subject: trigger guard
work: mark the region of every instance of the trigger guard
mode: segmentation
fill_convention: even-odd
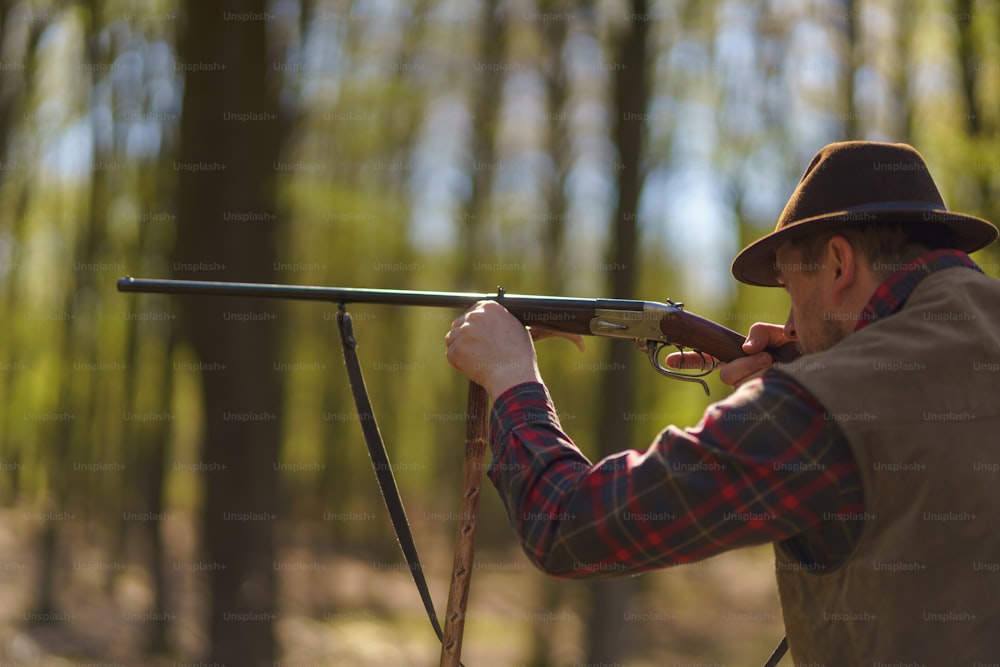
[[[659,354],[662,349],[667,346],[668,343],[648,341],[645,346],[650,363],[657,372],[667,377],[678,380],[697,383],[701,385],[707,395],[711,395],[707,383],[701,379],[713,371],[719,365],[714,362],[707,369],[703,368],[701,371],[693,373],[682,373],[665,367],[660,363]],[[681,352],[685,351],[680,346],[674,345]],[[705,353],[699,353],[704,357]]]

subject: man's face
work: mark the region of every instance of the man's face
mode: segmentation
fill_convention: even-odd
[[[801,354],[810,354],[827,350],[848,335],[853,328],[853,323],[834,307],[832,297],[834,276],[829,264],[822,259],[818,264],[807,266],[802,262],[801,252],[785,243],[777,251],[775,257],[779,281],[788,293],[791,301],[789,316],[785,326],[786,335],[796,340]]]

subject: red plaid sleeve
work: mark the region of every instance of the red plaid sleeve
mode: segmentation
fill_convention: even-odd
[[[545,386],[531,383],[512,388],[498,398],[491,413],[491,444],[494,458],[487,474],[500,494],[526,554],[538,567],[556,576],[595,577],[629,574],[697,560],[734,548],[789,539],[811,529],[815,534],[807,542],[821,551],[838,554],[853,537],[852,529],[837,518],[863,512],[860,477],[846,440],[818,402],[788,376],[772,370],[759,379],[745,384],[728,398],[709,407],[699,425],[686,429],[668,426],[645,451],[626,450],[592,464],[563,431]]]

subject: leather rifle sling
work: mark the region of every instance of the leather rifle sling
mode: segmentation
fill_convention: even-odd
[[[469,589],[473,567],[474,547],[485,450],[488,440],[488,396],[481,386],[470,381],[467,412],[467,427],[462,479],[462,494],[458,534],[443,632],[437,617],[384,444],[376,422],[356,351],[357,343],[350,314],[342,306],[338,309],[337,320],[348,377],[363,433],[379,486],[392,523],[393,529],[434,631],[441,643],[440,667],[461,666],[460,658]],[[787,641],[783,638],[764,667],[776,666],[787,650]]]
[[[441,640],[443,635],[417,552],[416,547],[383,441],[377,425],[356,351],[357,344],[350,315],[341,304],[338,310],[337,319],[346,369],[363,434],[379,487],[391,521],[393,529],[409,570],[418,590],[429,619],[437,637]]]
[[[462,479],[462,493],[457,540],[447,606],[439,667],[455,667],[460,665],[461,649],[470,583],[473,567],[474,545],[477,525],[478,503],[482,486],[484,452],[488,442],[488,397],[485,390],[478,384],[470,381],[468,395],[466,437]]]
[[[783,637],[764,666],[765,667],[777,667],[778,664],[787,651],[787,637]]]

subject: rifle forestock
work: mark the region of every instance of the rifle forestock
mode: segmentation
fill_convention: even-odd
[[[122,277],[117,282],[118,291],[191,295],[255,297],[317,301],[341,304],[360,303],[448,308],[464,310],[483,300],[498,301],[524,325],[581,335],[594,335],[634,340],[639,346],[669,344],[704,352],[723,361],[729,361],[744,355],[740,347],[745,339],[742,334],[682,309],[679,305],[636,300],[541,296],[506,294],[502,290],[491,294],[381,289],[368,289],[238,282],[196,281]],[[771,351],[781,361],[794,351],[787,347]]]

